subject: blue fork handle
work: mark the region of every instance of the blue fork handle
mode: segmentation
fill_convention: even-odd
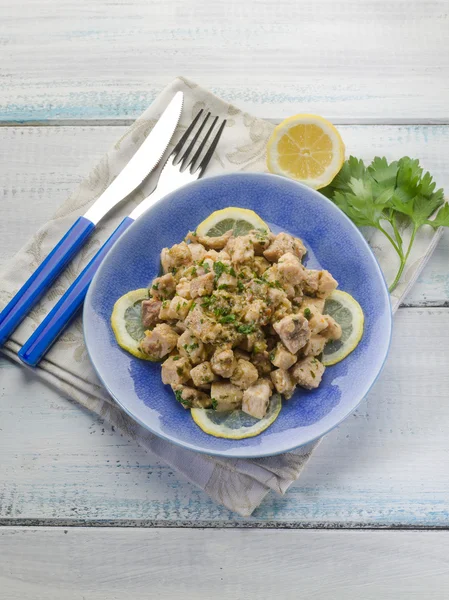
[[[82,246],[95,227],[94,223],[84,217],[80,217],[30,277],[0,314],[0,347],[4,343],[42,296],[51,286],[57,277]]]
[[[126,217],[100,249],[52,310],[46,317],[20,350],[18,355],[22,361],[30,366],[36,366],[79,310],[83,303],[89,286],[95,274],[103,260],[115,242],[134,221],[130,218]]]

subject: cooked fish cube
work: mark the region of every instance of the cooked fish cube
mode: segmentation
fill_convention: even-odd
[[[299,314],[287,316],[273,324],[274,329],[278,334],[282,342],[291,353],[296,354],[307,342],[310,336],[309,324],[307,320],[304,316]]]
[[[192,366],[187,358],[178,355],[169,357],[162,365],[161,376],[164,384],[182,384],[186,382],[190,379],[190,373]]]
[[[304,278],[304,274],[305,270],[299,258],[292,253],[288,252],[279,258],[278,266],[278,270],[284,282],[286,282],[294,286],[300,283]]]
[[[288,351],[286,347],[282,343],[278,343],[276,347],[270,353],[270,359],[273,365],[281,369],[288,370],[297,360],[297,356],[294,354]]]
[[[196,337],[187,329],[179,338],[177,342],[177,345],[180,355],[187,357],[194,366],[202,362],[206,359],[206,350],[203,342]]]
[[[318,387],[322,379],[325,368],[323,364],[319,360],[312,356],[308,356],[302,360],[297,362],[295,366],[290,370],[292,376],[299,386],[310,390]]]
[[[201,363],[195,367],[190,371],[190,376],[196,387],[211,383],[219,378],[212,371],[210,362],[206,361]]]
[[[327,325],[327,327],[322,330],[321,335],[327,340],[340,340],[342,333],[342,329],[340,325],[329,315],[324,315]]]
[[[191,299],[190,289],[191,281],[185,277],[182,277],[176,286],[176,295],[180,296],[187,299]]]
[[[266,414],[271,394],[271,388],[269,382],[265,379],[259,379],[244,391],[242,403],[242,411],[258,419],[262,419]]]
[[[145,338],[141,341],[140,346],[142,351],[151,357],[156,360],[162,358],[171,352],[176,346],[178,335],[168,324],[158,324],[152,331],[146,332]]]
[[[176,399],[185,409],[194,408],[210,408],[212,405],[211,397],[206,393],[195,388],[178,384],[174,384],[172,388],[175,394]]]
[[[190,294],[193,299],[199,296],[203,296],[211,294],[214,288],[214,273],[211,272],[197,277],[191,281],[190,286]]]
[[[303,348],[302,352],[304,356],[317,356],[323,352],[325,344],[327,343],[327,339],[321,335],[312,335],[305,347]]]
[[[285,399],[290,399],[293,394],[296,387],[296,383],[288,370],[278,369],[271,372],[270,376],[275,388],[278,393],[284,395]]]
[[[301,259],[306,254],[306,250],[301,240],[285,233],[279,233],[274,239],[268,248],[263,253],[266,259],[272,262],[276,262],[284,254],[290,252]]]
[[[149,329],[155,326],[159,321],[159,312],[162,305],[162,302],[158,300],[144,300],[141,305],[141,311],[142,321],[143,327]]]
[[[257,380],[259,376],[256,367],[250,362],[243,359],[238,359],[236,367],[230,378],[231,382],[235,385],[243,389],[247,389],[251,385]]]
[[[217,411],[225,411],[232,410],[242,407],[243,390],[229,382],[213,382],[211,388],[211,398],[215,405]]]
[[[149,294],[153,297],[159,299],[163,299],[168,298],[174,293],[176,286],[176,281],[171,273],[168,273],[160,277],[155,278],[149,288]]]
[[[254,257],[254,248],[250,238],[246,235],[238,237],[234,238],[231,238],[227,244],[226,249],[230,255],[233,263],[237,264],[249,261]]]
[[[169,314],[169,319],[184,319],[187,315],[192,304],[192,300],[188,300],[180,296],[176,296],[170,301]]]
[[[211,367],[214,373],[222,377],[229,378],[233,373],[237,365],[237,362],[234,356],[234,354],[231,348],[217,348],[213,355],[211,359]]]

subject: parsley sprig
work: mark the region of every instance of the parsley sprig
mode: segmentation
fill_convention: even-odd
[[[330,199],[358,226],[368,226],[376,228],[386,236],[399,256],[400,264],[397,274],[389,289],[393,291],[399,282],[411,251],[417,231],[424,225],[429,225],[435,229],[441,226],[449,227],[449,205],[444,202],[444,193],[442,189],[435,190],[436,186],[430,173],[424,173],[417,159],[406,157],[390,163],[384,158],[376,157],[368,167],[361,160],[351,156],[344,164],[341,170],[330,185],[320,190],[326,196]],[[408,246],[404,247],[401,231],[409,224],[412,228],[411,236]],[[429,220],[435,212],[435,218]]]

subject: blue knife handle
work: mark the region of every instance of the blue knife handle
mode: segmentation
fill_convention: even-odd
[[[0,314],[0,346],[4,343],[42,296],[51,286],[57,277],[82,246],[95,227],[94,223],[84,217],[80,217],[64,236],[3,310]]]
[[[108,239],[78,277],[34,332],[21,349],[18,355],[23,362],[31,366],[36,366],[79,310],[83,303],[89,286],[96,272],[107,254],[115,242],[134,221],[130,218],[126,217]]]

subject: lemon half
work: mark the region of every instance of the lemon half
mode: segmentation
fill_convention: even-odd
[[[321,188],[329,184],[340,170],[344,162],[345,148],[342,138],[336,128],[327,120],[317,115],[307,114],[298,114],[283,121],[275,128],[268,142],[267,149],[267,166],[271,172],[297,180],[315,189]]]
[[[145,332],[141,318],[141,302],[149,298],[148,291],[145,287],[128,293],[119,298],[115,304],[113,310],[111,317],[111,325],[118,343],[122,348],[138,358],[151,361],[151,358],[140,350],[140,341],[145,337]]]
[[[325,366],[330,366],[339,362],[348,356],[357,346],[362,338],[364,327],[364,315],[360,305],[350,294],[336,289],[326,301],[324,311],[324,313],[332,316],[342,329],[342,335],[340,340],[329,341],[324,348],[322,361]]]
[[[219,237],[224,234],[229,230],[233,231],[234,236],[239,236],[247,234],[251,230],[255,229],[269,231],[269,227],[253,210],[236,207],[229,207],[214,212],[197,226],[196,231],[199,236]]]
[[[191,409],[191,415],[196,424],[206,433],[215,437],[237,440],[256,436],[260,434],[272,424],[278,416],[282,406],[281,395],[275,394],[271,397],[269,406],[266,416],[259,420],[247,414],[240,410],[236,410],[228,412],[220,412],[210,409],[203,409],[197,408]]]

